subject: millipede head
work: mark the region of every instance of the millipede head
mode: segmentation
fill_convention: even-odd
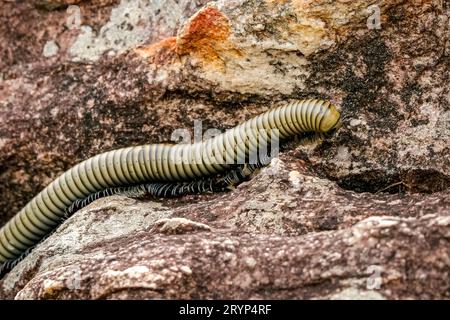
[[[320,123],[319,131],[328,135],[332,134],[338,129],[342,126],[341,117],[341,113],[337,110],[336,106],[330,103],[328,107],[324,110],[322,111],[325,113]]]

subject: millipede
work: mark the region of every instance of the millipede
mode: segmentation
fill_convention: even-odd
[[[209,139],[191,144],[153,144],[123,148],[103,153],[90,158],[69,169],[53,181],[30,201],[0,229],[0,272],[11,268],[70,215],[97,199],[115,194],[121,194],[132,197],[147,195],[158,197],[175,197],[195,193],[222,191],[245,180],[256,170],[269,162],[279,141],[301,134],[311,134],[330,135],[341,126],[341,115],[335,106],[329,101],[314,99],[307,99],[287,102],[280,106],[269,110],[237,126]]]

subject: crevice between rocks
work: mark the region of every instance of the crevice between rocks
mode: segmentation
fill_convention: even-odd
[[[350,174],[342,178],[334,179],[341,188],[354,191],[360,193],[366,192],[373,193],[388,193],[392,194],[413,193],[431,193],[440,192],[450,188],[450,177],[442,173],[435,170],[421,169],[414,169],[410,170],[405,170],[394,173],[389,173],[379,170],[375,170],[365,171],[360,173]]]

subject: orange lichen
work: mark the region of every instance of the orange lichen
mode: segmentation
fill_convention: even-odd
[[[229,41],[230,31],[230,27],[228,19],[225,15],[215,8],[211,7],[206,7],[191,18],[182,30],[177,40],[177,53],[180,55],[193,55],[203,62],[215,65],[222,68],[224,63],[222,58],[221,53],[227,54],[227,52],[236,55],[240,54]]]
[[[195,58],[200,62],[206,65],[214,67],[224,72],[225,66],[225,60],[228,58],[234,58],[240,56],[239,50],[228,39],[231,33],[228,19],[225,15],[215,8],[211,7],[206,7],[201,10],[189,20],[179,33],[178,37],[173,37],[167,38],[157,43],[140,47],[135,50],[138,54],[148,59],[150,63],[158,65],[175,63],[182,56],[190,56]]]
[[[176,53],[177,44],[176,41],[176,37],[169,37],[158,42],[150,45],[140,47],[136,49],[137,53],[145,58],[148,58],[150,63],[158,65],[169,63],[173,63],[178,57]]]

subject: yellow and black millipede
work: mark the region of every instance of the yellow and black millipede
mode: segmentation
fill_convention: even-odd
[[[278,141],[302,133],[330,134],[340,126],[340,113],[329,101],[310,99],[290,102],[259,115],[215,137],[194,144],[156,144],[124,148],[103,153],[83,161],[60,176],[32,199],[28,204],[0,229],[0,263],[5,268],[12,266],[16,260],[39,242],[69,215],[96,199],[113,194],[121,193],[133,196],[147,194],[159,197],[170,196],[178,196],[189,193],[222,190],[228,185],[238,183],[256,168],[267,163],[267,153],[261,152]]]

